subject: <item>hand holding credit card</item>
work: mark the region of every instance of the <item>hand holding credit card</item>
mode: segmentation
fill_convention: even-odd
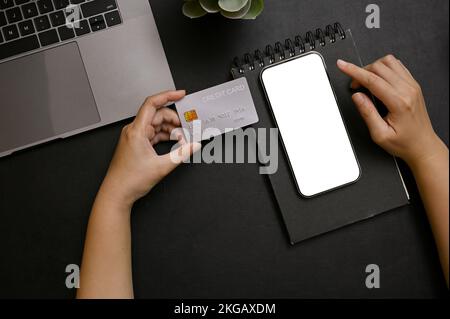
[[[186,137],[189,141],[196,142],[209,139],[227,132],[248,126],[257,123],[259,120],[246,78],[241,78],[186,96],[175,104],[183,129],[191,135]]]

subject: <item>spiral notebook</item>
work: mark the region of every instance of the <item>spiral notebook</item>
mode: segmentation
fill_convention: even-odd
[[[234,78],[247,77],[260,120],[254,127],[263,128],[275,127],[274,122],[259,79],[260,73],[263,67],[313,50],[319,52],[324,57],[332,85],[336,93],[342,114],[359,160],[362,172],[361,179],[354,184],[314,198],[307,199],[300,196],[294,182],[287,159],[280,142],[278,152],[279,160],[277,173],[268,176],[292,244],[332,231],[353,223],[370,218],[382,213],[408,204],[409,196],[395,159],[372,142],[366,126],[352,102],[349,79],[338,70],[335,62],[340,58],[358,65],[362,63],[350,30],[345,30],[338,22],[323,29],[318,29],[314,32],[310,31],[304,35],[297,35],[291,39],[286,39],[283,43],[278,42],[274,45],[267,45],[264,50],[257,50],[252,54],[248,53],[234,59],[231,72]],[[299,94],[309,94],[309,92],[299,92]],[[308,74],[299,74],[299,76],[308,76]]]

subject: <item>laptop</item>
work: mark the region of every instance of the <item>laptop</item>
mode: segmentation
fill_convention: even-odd
[[[64,138],[134,116],[146,97],[161,91],[175,89],[173,80],[148,0],[0,0],[0,157],[6,156],[23,149],[56,139]]]

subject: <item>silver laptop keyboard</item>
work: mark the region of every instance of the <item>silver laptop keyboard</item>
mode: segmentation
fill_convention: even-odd
[[[122,23],[122,20],[116,0],[0,0],[0,60],[61,42],[69,41],[77,37],[104,30]]]

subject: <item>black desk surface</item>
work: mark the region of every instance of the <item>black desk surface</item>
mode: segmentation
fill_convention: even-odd
[[[289,297],[293,298],[346,297],[439,297],[447,294],[429,226],[413,180],[407,168],[401,165],[412,196],[411,205],[302,243],[293,247],[288,244],[288,239],[266,178],[259,175],[255,165],[195,165],[181,167],[135,206],[132,223],[133,231],[133,266],[136,297],[146,298],[246,297],[263,298]],[[177,87],[193,92],[230,79],[229,67],[233,57],[326,24],[337,21],[352,29],[363,60],[368,62],[392,51],[408,65],[423,87],[432,120],[438,133],[448,145],[449,110],[449,2],[445,0],[436,1],[378,0],[381,10],[381,30],[369,30],[364,26],[366,2],[337,0],[266,0],[266,11],[255,21],[229,21],[217,16],[191,21],[181,15],[181,1],[150,0]],[[73,263],[80,264],[87,221],[93,200],[106,170],[123,122],[88,133],[39,147],[0,160],[0,297],[74,297],[74,292],[65,288],[65,265]],[[376,263],[381,267],[381,290],[368,290],[365,286],[365,265]]]

